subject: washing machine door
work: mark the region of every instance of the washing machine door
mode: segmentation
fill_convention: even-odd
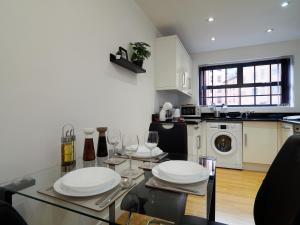
[[[236,139],[231,133],[227,132],[218,132],[212,137],[211,142],[212,149],[218,154],[223,155],[230,155],[235,153],[237,148],[237,141]]]

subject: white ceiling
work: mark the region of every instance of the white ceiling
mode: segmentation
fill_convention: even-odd
[[[187,49],[191,53],[197,53],[203,51],[207,51],[245,46],[289,40],[300,39],[300,0],[290,0],[290,5],[285,8],[281,8],[281,0],[185,0],[135,0],[138,4],[146,13],[163,36],[168,35],[177,34]],[[212,15],[215,19],[215,22],[209,23],[205,20]],[[265,33],[269,27],[275,28],[272,33]],[[212,36],[216,37],[215,43],[210,40]]]

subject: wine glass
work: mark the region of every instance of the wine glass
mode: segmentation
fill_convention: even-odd
[[[146,131],[145,135],[145,139],[144,141],[145,145],[150,151],[150,165],[148,166],[152,167],[152,153],[153,149],[157,147],[159,139],[158,132],[156,131]]]
[[[113,155],[109,158],[111,158],[112,162],[115,162],[115,156],[114,158],[115,154],[116,148],[121,141],[121,134],[120,130],[116,129],[109,129],[107,133],[107,135],[108,143],[113,146]]]
[[[122,174],[126,176],[134,176],[138,174],[138,172],[137,170],[132,168],[132,155],[137,152],[139,145],[139,140],[138,135],[130,134],[126,134],[123,136],[122,143],[122,147],[125,152],[125,154],[129,156],[129,159],[130,165],[129,169],[125,170]]]

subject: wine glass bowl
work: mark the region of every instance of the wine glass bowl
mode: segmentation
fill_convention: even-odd
[[[138,145],[131,145],[129,146],[128,146],[124,148],[125,152],[125,154],[130,155],[132,156],[136,151],[137,153],[138,147]]]
[[[128,176],[134,176],[138,174],[138,172],[137,170],[132,168],[132,155],[137,152],[139,145],[139,140],[138,135],[130,134],[125,134],[122,139],[122,147],[125,153],[125,154],[129,156],[129,160],[130,164],[129,169],[123,172],[123,175]]]
[[[149,149],[152,150],[157,147],[157,143],[153,143],[145,142],[145,146]]]
[[[145,146],[149,149],[150,153],[150,167],[152,167],[152,153],[153,149],[157,147],[159,140],[158,132],[156,131],[146,131],[145,133],[144,142]]]
[[[113,146],[113,154],[110,158],[114,161],[115,159],[115,155],[116,147],[117,147],[120,142],[121,144],[121,134],[120,130],[116,129],[108,129],[107,134],[107,139],[109,144]]]

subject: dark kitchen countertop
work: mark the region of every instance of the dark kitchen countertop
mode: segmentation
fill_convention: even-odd
[[[282,119],[274,118],[206,118],[201,120],[204,120],[202,121],[213,122],[221,121],[224,122],[222,121],[228,122],[226,121],[231,122],[235,122],[252,121],[259,121],[274,122],[279,121]]]
[[[207,122],[242,122],[246,121],[261,122],[284,122],[292,124],[300,124],[300,121],[294,120],[285,120],[278,118],[247,118],[249,119],[243,118],[206,118],[199,121],[187,121],[181,122],[163,121],[159,121],[159,123],[164,123],[168,124],[173,123],[184,123],[188,125],[197,125],[202,122],[206,121]]]
[[[285,120],[283,119],[280,121],[293,124],[300,124],[300,120]]]
[[[300,124],[300,121],[294,120],[283,120],[283,117],[295,115],[300,115],[300,113],[294,112],[296,113],[254,113],[250,114],[247,118],[243,117],[231,118],[227,116],[226,115],[225,113],[221,114],[221,116],[222,117],[218,118],[213,117],[213,113],[203,113],[201,118],[203,121],[212,122],[222,121],[223,122],[234,122],[253,121],[273,122],[275,122],[280,121],[297,124]]]
[[[232,118],[228,117],[225,113],[221,113],[221,117],[217,118],[213,117],[214,113],[202,113],[201,117],[194,118],[194,120],[191,120],[191,118],[185,118],[189,120],[187,121],[182,122],[164,121],[158,121],[156,122],[165,123],[185,123],[188,125],[196,125],[203,121],[210,122],[237,122],[250,121],[275,122],[280,121],[289,123],[294,124],[300,124],[300,120],[284,120],[283,117],[295,115],[300,115],[300,113],[296,112],[292,113],[253,113],[247,118],[242,117]]]
[[[175,122],[177,121],[173,122],[175,121],[151,121],[154,122],[165,124],[169,124],[180,123],[184,123],[188,125],[196,125],[200,123],[201,122],[203,121],[199,120],[195,121],[197,120],[193,121],[181,121]]]

